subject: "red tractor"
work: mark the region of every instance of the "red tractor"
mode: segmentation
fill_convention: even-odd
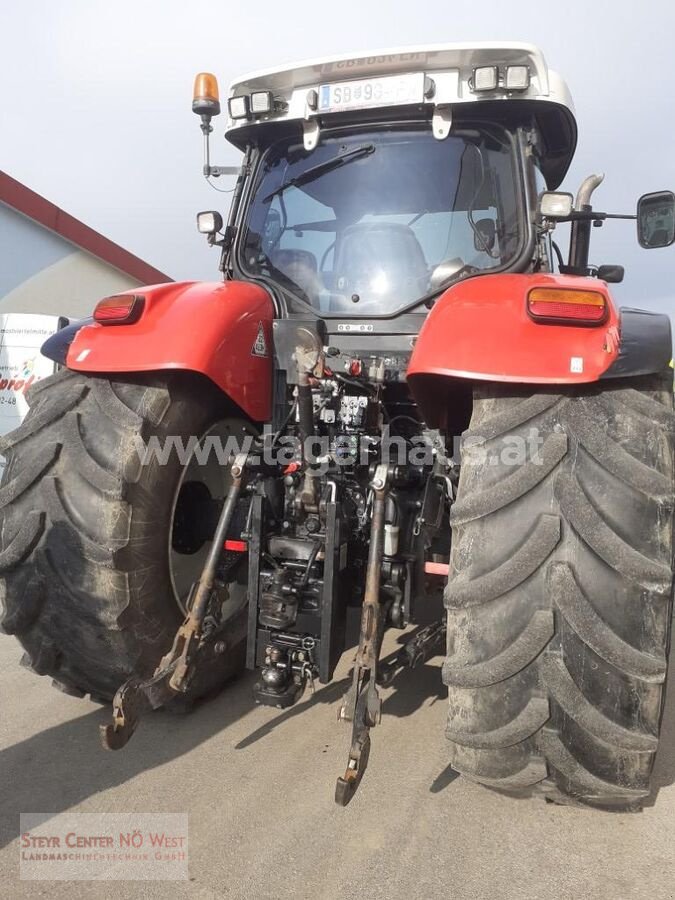
[[[90,319],[63,329],[42,348],[60,371],[31,388],[28,418],[1,443],[7,462],[0,492],[4,631],[20,639],[28,666],[70,694],[113,702],[113,721],[101,731],[104,745],[114,750],[127,742],[145,709],[189,705],[247,666],[259,670],[256,702],[288,708],[316,681],[326,685],[349,642],[347,608],[361,607],[361,625],[351,679],[339,713],[353,727],[347,765],[335,797],[344,806],[359,786],[380,712],[379,687],[404,668],[444,651],[443,680],[449,692],[449,762],[457,772],[500,791],[607,808],[637,808],[648,794],[662,715],[673,589],[673,389],[670,324],[667,316],[614,306],[608,284],[622,280],[622,267],[589,263],[590,231],[610,218],[636,218],[640,245],[659,249],[675,242],[675,196],[667,191],[641,197],[636,215],[615,216],[591,208],[599,177],[587,178],[576,197],[557,191],[575,151],[576,125],[568,90],[535,48],[522,44],[440,46],[310,62],[242,78],[229,91],[226,138],[244,153],[226,225],[216,211],[198,214],[198,227],[220,251],[221,281],[160,284],[100,300]],[[216,79],[198,75],[193,109],[201,118],[209,180],[231,173],[209,162],[211,118],[221,112]],[[381,660],[383,632],[415,623],[398,654]],[[553,236],[558,223],[571,223],[567,261]],[[433,616],[442,586],[447,613]]]

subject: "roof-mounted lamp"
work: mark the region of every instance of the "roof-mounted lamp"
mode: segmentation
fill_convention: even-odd
[[[239,170],[235,167],[226,167],[210,166],[210,141],[209,137],[213,129],[211,123],[212,117],[220,114],[221,110],[217,78],[213,73],[201,72],[195,77],[193,93],[192,110],[195,114],[199,115],[201,120],[201,129],[204,136],[204,162],[203,171],[206,178],[234,174]]]
[[[211,73],[205,72],[201,72],[195,77],[192,106],[192,110],[202,118],[202,123],[210,127],[210,121],[212,116],[220,114],[221,109],[220,105],[218,84],[216,76]]]

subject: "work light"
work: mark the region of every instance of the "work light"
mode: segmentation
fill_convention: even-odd
[[[525,90],[529,87],[530,81],[530,77],[529,68],[523,64],[516,66],[507,66],[505,80],[505,88],[510,91],[520,91]]]
[[[498,70],[497,66],[484,66],[475,68],[473,74],[473,88],[474,92],[492,91],[498,87]]]
[[[273,108],[273,96],[271,91],[260,91],[258,92],[253,92],[250,96],[250,105],[251,113],[255,115],[263,114],[271,112]]]
[[[542,193],[539,198],[539,212],[541,217],[552,219],[556,219],[567,218],[573,210],[574,199],[572,193],[562,192],[551,192],[547,191]]]
[[[230,117],[233,119],[247,118],[249,114],[249,95],[241,95],[233,97],[228,100],[228,106]]]
[[[223,224],[222,216],[216,211],[204,211],[197,214],[197,223],[198,231],[203,234],[214,234],[222,230]]]

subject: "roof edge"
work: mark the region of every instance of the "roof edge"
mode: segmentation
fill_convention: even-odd
[[[290,75],[301,72],[315,78],[321,75],[325,76],[339,70],[341,64],[346,63],[352,64],[344,71],[348,73],[355,68],[376,68],[383,62],[387,61],[391,64],[397,59],[409,67],[413,57],[422,56],[431,57],[448,53],[463,54],[494,51],[519,52],[530,55],[536,62],[538,70],[545,72],[548,68],[543,53],[539,47],[529,42],[499,41],[477,41],[475,42],[449,42],[414,45],[405,45],[358,52],[354,51],[346,53],[321,57],[306,58],[274,67],[268,67],[241,75],[231,82],[229,87],[230,95],[240,85],[276,76]],[[351,76],[364,75],[361,70]]]
[[[0,170],[0,201],[104,262],[144,285],[171,282],[172,278],[142,260],[119,245],[105,237],[4,172]]]

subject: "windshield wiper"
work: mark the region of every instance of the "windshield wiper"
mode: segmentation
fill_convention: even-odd
[[[273,197],[282,193],[290,187],[298,187],[314,180],[321,175],[340,167],[347,163],[371,155],[377,149],[373,143],[355,148],[340,155],[311,167],[282,185],[265,197],[262,202],[269,202]]]

